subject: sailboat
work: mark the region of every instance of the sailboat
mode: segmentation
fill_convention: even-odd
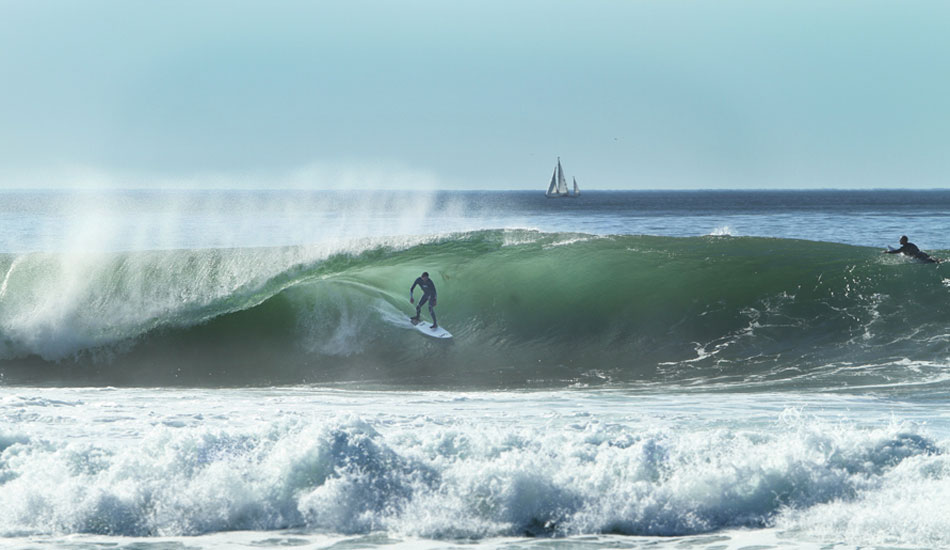
[[[548,188],[544,196],[550,198],[575,198],[579,196],[580,192],[575,178],[573,178],[573,195],[569,192],[559,157]]]

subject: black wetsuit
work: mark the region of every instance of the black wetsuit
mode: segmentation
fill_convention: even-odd
[[[923,252],[915,245],[912,243],[908,242],[900,247],[902,248],[889,250],[886,252],[893,254],[900,253],[914,258],[920,261],[930,263],[939,263],[927,254]]]
[[[428,302],[429,304],[429,310],[433,325],[437,325],[436,316],[434,310],[437,300],[436,286],[430,277],[426,282],[420,276],[414,282],[410,290],[410,297],[412,297],[414,289],[417,285],[422,289],[423,294],[417,306],[417,313],[415,319],[419,318],[422,306]]]

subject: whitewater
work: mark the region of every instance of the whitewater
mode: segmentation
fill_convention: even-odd
[[[550,199],[528,192],[90,191],[0,192],[0,500],[0,546],[18,548],[100,547],[517,548],[942,548],[950,546],[950,375],[950,270],[880,253],[903,234],[936,257],[950,257],[950,191],[851,191],[591,192],[577,199]],[[424,270],[439,286],[439,320],[456,338],[439,342],[411,331],[408,286]]]

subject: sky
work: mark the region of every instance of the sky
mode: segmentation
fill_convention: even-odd
[[[537,0],[295,1],[0,0],[0,188],[159,187],[545,189],[558,156],[583,189],[933,188],[950,185],[950,1]]]

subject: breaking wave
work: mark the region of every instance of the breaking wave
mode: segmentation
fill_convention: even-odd
[[[0,380],[8,384],[208,385],[213,386],[313,383],[358,383],[383,386],[519,387],[617,383],[740,384],[771,387],[911,383],[941,376],[950,357],[950,279],[941,266],[914,264],[866,247],[773,238],[714,236],[684,238],[540,233],[532,230],[490,230],[405,241],[363,242],[344,250],[304,247],[187,250],[88,254],[38,253],[0,256]],[[410,330],[407,288],[423,269],[431,273],[439,289],[439,322],[455,334],[453,341],[432,340]]]
[[[346,534],[385,532],[401,536],[473,540],[501,536],[557,536],[608,533],[630,535],[681,536],[734,528],[838,529],[863,530],[857,539],[884,539],[898,529],[903,540],[916,539],[944,548],[948,540],[946,516],[931,511],[946,508],[949,464],[944,448],[912,427],[893,425],[866,431],[845,425],[797,422],[793,417],[764,431],[714,429],[695,431],[643,430],[612,423],[584,422],[554,431],[515,426],[437,425],[394,427],[381,431],[356,417],[329,418],[316,422],[282,422],[255,429],[154,428],[135,446],[24,438],[0,444],[0,491],[0,536],[30,536],[80,533],[131,536],[197,535],[222,531],[291,529]],[[876,498],[894,491],[908,498],[900,501]],[[894,525],[894,513],[909,521]]]

